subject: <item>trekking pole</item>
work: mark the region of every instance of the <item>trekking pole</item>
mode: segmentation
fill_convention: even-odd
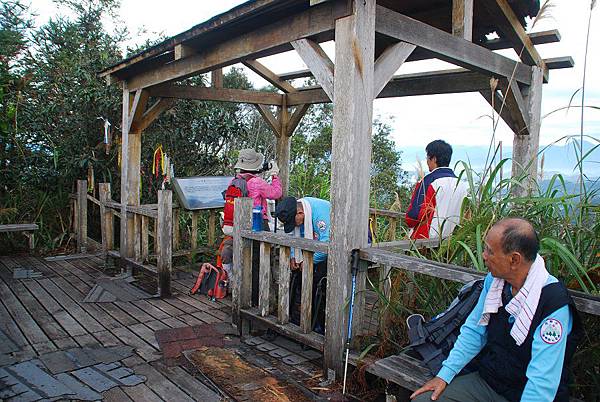
[[[345,395],[346,387],[347,374],[349,354],[350,344],[352,335],[352,331],[353,309],[355,296],[356,282],[356,277],[358,272],[359,256],[359,250],[352,250],[351,264],[352,280],[351,293],[351,297],[349,309],[348,328],[347,332],[346,349],[345,366],[344,370],[343,389],[343,395]]]

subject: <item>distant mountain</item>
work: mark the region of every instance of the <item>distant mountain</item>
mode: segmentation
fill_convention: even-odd
[[[574,148],[574,143],[570,143],[563,145],[554,145],[546,147],[539,147],[543,150],[544,158],[544,178],[548,178],[556,173],[560,173],[567,179],[574,180],[578,175],[577,159]],[[485,165],[488,154],[488,146],[462,146],[458,145],[453,147],[454,151],[452,161],[452,167],[459,160],[467,162],[477,171],[482,170]],[[406,170],[410,172],[415,171],[416,160],[420,157],[424,169],[426,169],[424,143],[423,147],[398,147],[403,153],[403,165]],[[583,165],[585,174],[590,178],[596,178],[600,177],[600,147],[598,147],[587,156]],[[503,151],[502,158],[508,158],[512,157],[512,146],[504,146]],[[584,142],[584,154],[596,146],[589,142]],[[510,165],[505,165],[505,171],[507,174],[510,170]],[[500,160],[498,155],[496,160]]]

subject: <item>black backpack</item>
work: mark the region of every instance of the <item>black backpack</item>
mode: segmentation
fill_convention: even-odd
[[[457,296],[446,310],[426,323],[423,316],[419,314],[413,314],[406,319],[409,329],[408,334],[411,351],[416,353],[430,370],[432,375],[436,375],[453,347],[462,326],[477,303],[483,287],[483,279],[470,282],[462,287]]]

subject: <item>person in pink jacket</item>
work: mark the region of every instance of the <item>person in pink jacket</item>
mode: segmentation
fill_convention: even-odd
[[[253,199],[253,207],[261,205],[264,222],[263,229],[268,231],[267,210],[267,199],[278,200],[282,195],[282,188],[280,180],[278,177],[279,171],[276,161],[270,161],[266,167],[264,161],[264,156],[260,153],[252,149],[244,149],[240,150],[237,162],[234,167],[238,172],[236,176],[246,180],[248,196]],[[270,185],[266,180],[259,176],[265,167],[267,169],[263,176],[272,178]]]

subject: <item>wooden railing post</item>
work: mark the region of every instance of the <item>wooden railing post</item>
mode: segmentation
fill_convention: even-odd
[[[169,190],[158,190],[158,206],[157,233],[159,249],[157,258],[158,280],[158,288],[160,297],[169,297],[171,293],[172,252],[173,215],[172,212],[172,192]]]
[[[179,250],[180,246],[180,213],[179,209],[175,209],[172,211],[173,217],[173,239],[172,244],[173,250]]]
[[[266,242],[260,242],[260,260],[259,283],[259,309],[261,316],[265,317],[270,314],[270,296],[271,274],[270,258],[271,256],[271,244]]]
[[[216,237],[216,217],[215,210],[210,209],[212,210],[209,210],[208,225],[208,235],[207,233],[208,246],[213,246],[215,245]]]
[[[149,218],[144,215],[141,219],[141,261],[145,263],[148,259],[149,253]]]
[[[106,254],[110,250],[114,248],[114,239],[113,232],[114,228],[113,221],[113,214],[110,209],[106,207],[106,202],[112,201],[111,188],[110,183],[99,183],[100,216],[101,224],[102,251]]]
[[[312,330],[312,324],[313,282],[314,260],[314,253],[304,250],[303,253],[303,261],[302,278],[301,301],[300,327],[304,333],[310,333]]]
[[[77,248],[79,253],[85,253],[87,250],[87,180],[77,180],[77,200],[78,216],[77,239]]]
[[[190,246],[191,250],[190,257],[189,256],[191,262],[195,257],[196,253],[195,251],[197,247],[198,231],[198,215],[196,211],[193,211],[192,213],[191,220],[192,218],[191,225],[191,231]],[[210,238],[210,228],[209,230],[209,240]]]
[[[278,317],[279,324],[287,324],[289,321],[290,289],[291,270],[290,269],[290,247],[282,246],[280,247],[279,268],[279,294]]]
[[[252,223],[252,198],[235,198],[234,211],[233,253],[232,284],[232,321],[238,328],[241,333],[247,332],[248,328],[242,321],[240,315],[240,310],[246,308],[250,307],[251,301],[252,275],[252,245],[250,240],[243,239],[241,235],[241,230],[247,230],[251,229]]]

